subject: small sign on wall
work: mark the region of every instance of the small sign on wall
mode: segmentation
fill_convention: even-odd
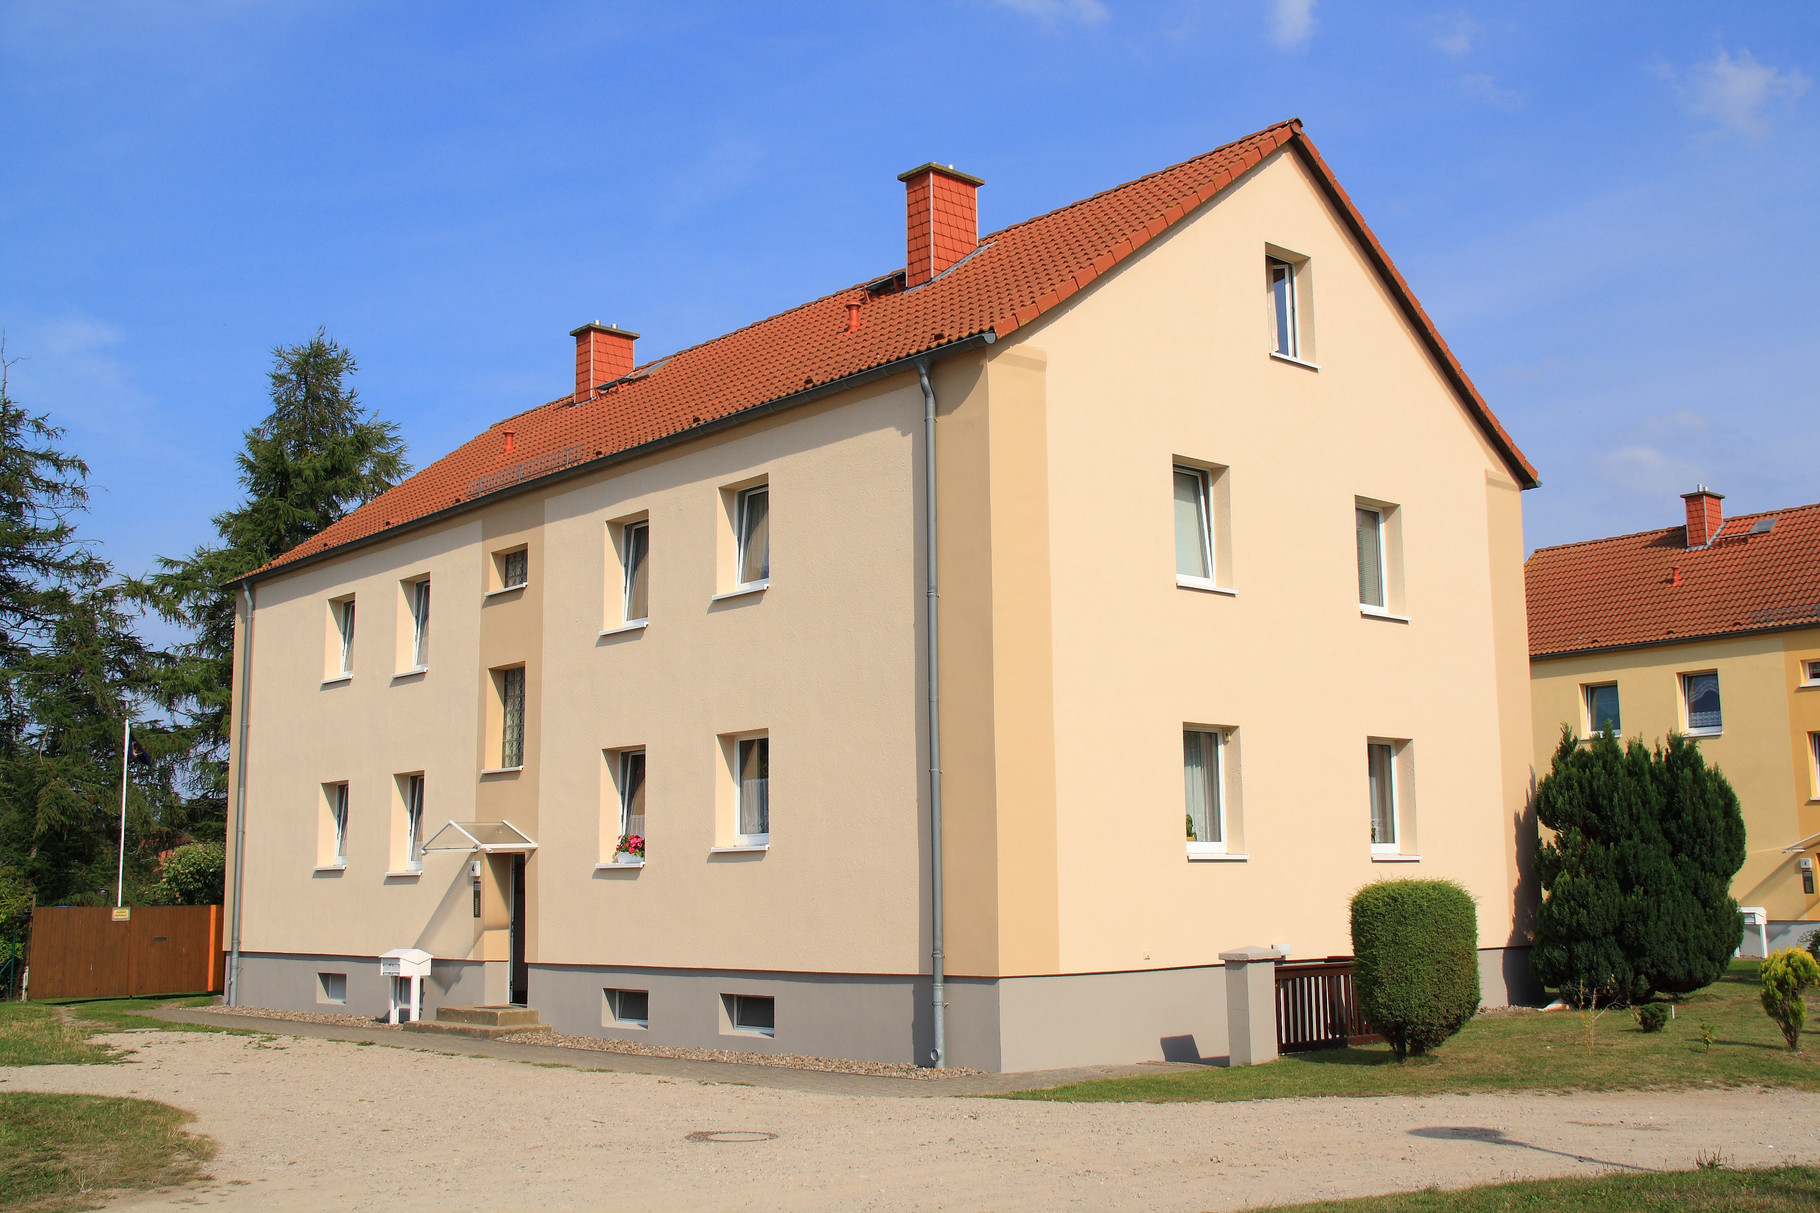
[[[131,920],[131,908],[122,906],[113,908],[112,913],[112,921],[119,922],[126,922]]]

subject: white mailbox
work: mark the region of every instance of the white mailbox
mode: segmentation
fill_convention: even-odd
[[[400,1023],[401,1007],[410,1023],[420,1020],[422,1013],[422,984],[431,974],[432,954],[418,948],[401,948],[386,952],[380,958],[382,976],[389,979],[390,996],[389,1023]]]

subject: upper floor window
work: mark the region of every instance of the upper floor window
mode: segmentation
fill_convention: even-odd
[[[740,585],[751,585],[767,581],[769,576],[768,513],[768,484],[740,490],[737,496],[737,574]]]
[[[769,845],[768,759],[769,755],[768,736],[741,738],[737,742],[737,763],[736,844],[742,846]]]
[[[502,554],[501,563],[501,587],[507,589],[524,587],[528,582],[528,548],[520,548]]]
[[[1371,819],[1371,845],[1374,853],[1395,853],[1398,848],[1398,793],[1395,769],[1395,747],[1391,742],[1371,741],[1368,745],[1368,784]]]
[[[623,572],[622,598],[624,620],[629,623],[647,619],[649,608],[648,600],[649,574],[648,566],[649,532],[649,521],[626,523],[622,530]]]
[[[1214,574],[1213,543],[1208,475],[1204,469],[1177,465],[1174,469],[1174,513],[1177,575],[1195,580],[1212,582]]]
[[[1355,499],[1355,538],[1359,606],[1362,614],[1405,621],[1405,607],[1403,590],[1401,509],[1383,502]]]
[[[1225,795],[1223,763],[1224,735],[1217,731],[1188,728],[1184,730],[1185,827],[1190,851],[1218,852],[1226,849]]]
[[[1705,672],[1681,675],[1687,730],[1689,734],[1716,734],[1722,731],[1722,716],[1719,680],[1716,672]]]
[[[424,796],[424,774],[418,773],[404,777],[404,810],[405,814],[404,871],[419,871],[422,867]]]
[[[1273,339],[1273,352],[1289,358],[1301,360],[1296,283],[1296,267],[1289,261],[1274,257],[1267,257],[1267,270],[1274,320]]]
[[[1375,508],[1360,506],[1356,508],[1356,537],[1359,595],[1360,606],[1387,609],[1387,599],[1384,558],[1383,512]]]
[[[500,769],[520,769],[524,764],[525,742],[525,667],[518,666],[498,670],[496,676],[500,702],[501,718]]]
[[[1618,684],[1614,683],[1589,684],[1583,688],[1589,734],[1610,734],[1614,736],[1621,734],[1621,720]]]
[[[1807,660],[1802,663],[1803,685],[1820,685],[1820,660]]]
[[[338,673],[343,676],[351,675],[354,649],[356,606],[354,597],[347,597],[334,605],[339,653]]]
[[[427,666],[428,654],[430,611],[430,578],[424,577],[411,584],[412,647],[411,652],[413,669],[421,669]]]

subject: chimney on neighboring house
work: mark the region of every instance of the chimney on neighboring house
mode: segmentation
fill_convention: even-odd
[[[604,325],[597,320],[570,332],[576,341],[575,384],[574,402],[578,404],[593,398],[597,386],[628,374],[635,368],[634,343],[639,334]]]
[[[927,282],[970,253],[978,246],[977,191],[983,180],[957,171],[951,166],[928,163],[898,176],[906,185],[907,221],[907,263],[906,290]]]
[[[1694,491],[1682,495],[1686,508],[1686,546],[1690,548],[1703,547],[1710,543],[1723,524],[1721,501],[1724,497],[1703,485],[1698,485]]]

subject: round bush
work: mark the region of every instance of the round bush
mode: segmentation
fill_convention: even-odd
[[[1662,1031],[1670,1016],[1669,1008],[1663,1003],[1650,1002],[1637,1007],[1637,1017],[1641,1031],[1645,1033],[1652,1033]]]
[[[1761,1001],[1766,1013],[1776,1022],[1791,1049],[1800,1050],[1799,1038],[1806,1019],[1805,994],[1820,985],[1820,966],[1808,952],[1795,948],[1786,948],[1771,954],[1760,965]]]
[[[1398,1060],[1427,1052],[1458,1031],[1475,1014],[1480,998],[1475,904],[1465,889],[1452,881],[1396,880],[1367,885],[1353,896],[1351,911],[1355,990],[1360,1010],[1373,1027],[1385,1036]]]

